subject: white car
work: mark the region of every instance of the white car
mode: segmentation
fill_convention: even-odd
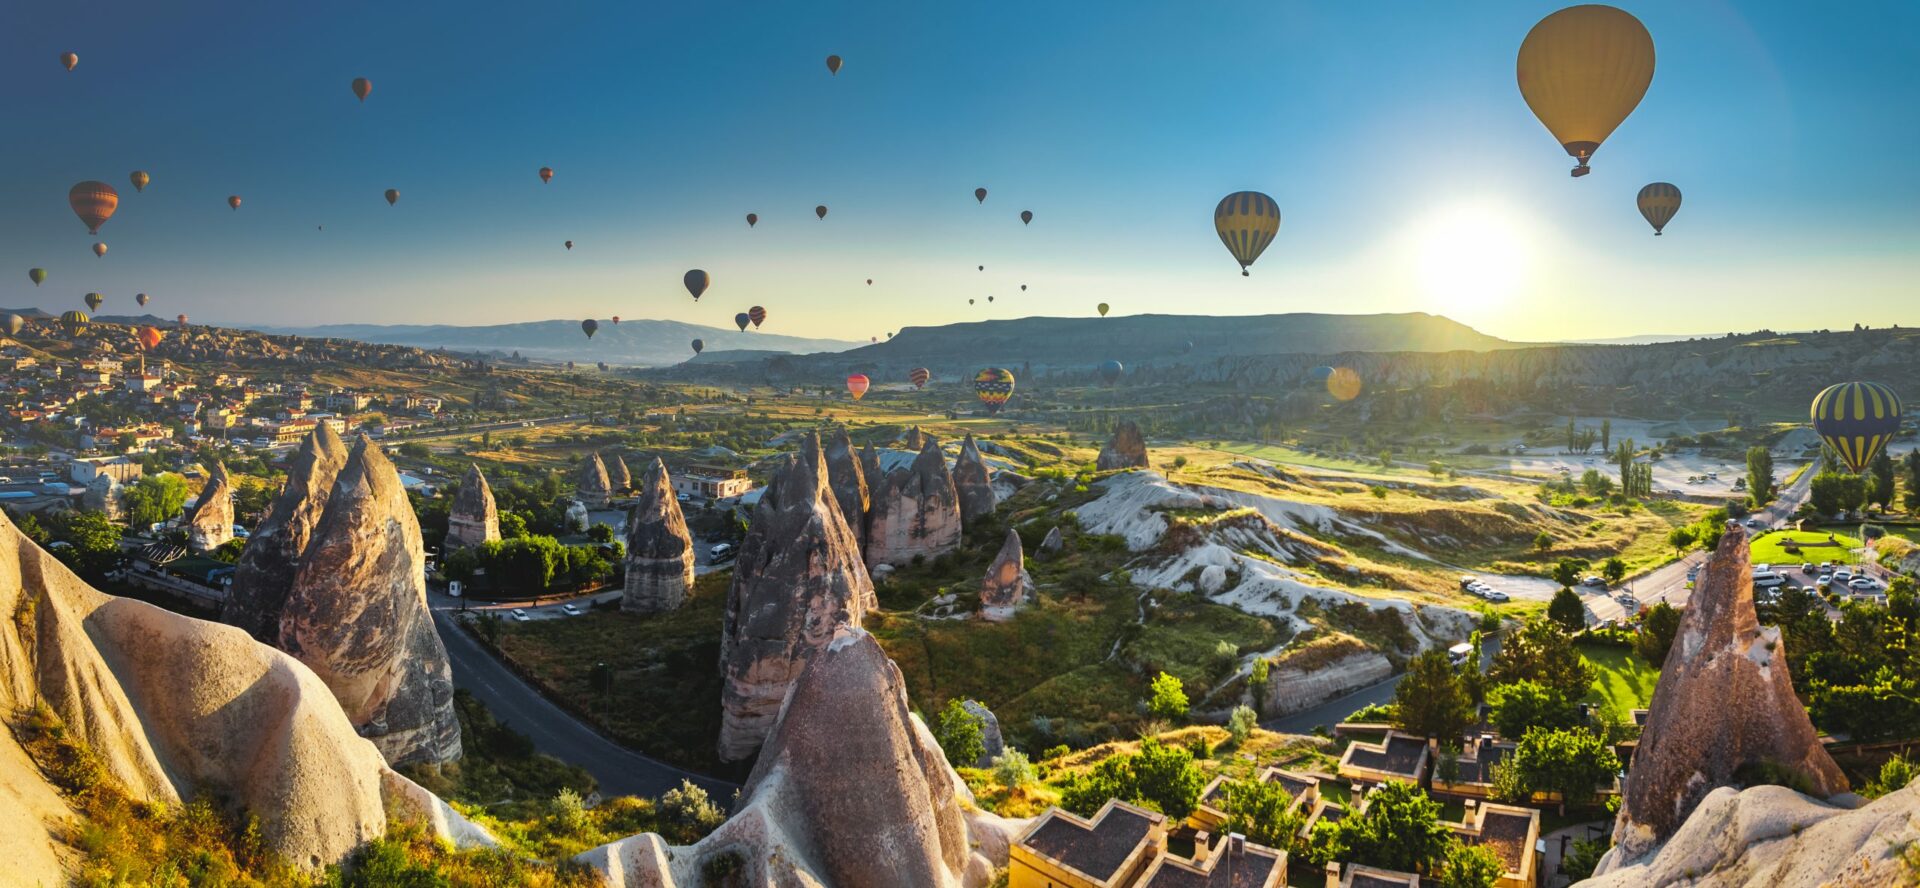
[[[1503,603],[1508,602],[1511,598],[1505,593],[1488,587],[1483,596],[1489,601],[1496,603]]]
[[[580,609],[573,604],[569,603],[561,605],[561,610],[568,615],[572,616],[576,616],[581,613]]]
[[[1832,578],[1835,583],[1847,584],[1854,578],[1854,574],[1850,570],[1842,569],[1833,573]]]
[[[1606,581],[1600,577],[1596,575],[1586,577],[1581,580],[1581,584],[1585,586],[1600,588],[1605,587]]]
[[[1849,589],[1854,591],[1869,592],[1879,591],[1879,586],[1878,582],[1871,578],[1862,576],[1863,577],[1856,577],[1846,583]]]

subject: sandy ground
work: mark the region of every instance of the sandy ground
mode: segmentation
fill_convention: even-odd
[[[1729,496],[1737,493],[1733,483],[1746,475],[1744,461],[1706,457],[1694,450],[1670,453],[1654,465],[1655,489],[1702,495]],[[1538,474],[1568,473],[1576,478],[1589,469],[1596,469],[1612,477],[1617,474],[1597,443],[1592,453],[1579,455],[1545,452],[1539,449],[1526,455],[1504,458],[1504,468],[1510,471]],[[1719,422],[1692,423],[1686,420],[1664,421],[1611,418],[1612,441],[1630,439],[1643,444],[1682,434],[1695,434],[1716,429]],[[1818,438],[1811,429],[1796,429],[1785,435],[1773,449],[1776,461],[1777,480],[1782,481],[1817,454]],[[1575,417],[1575,422],[1584,427],[1599,427],[1600,417]],[[1517,439],[1508,443],[1509,448],[1520,443]],[[1501,468],[1500,458],[1496,458],[1495,468]]]

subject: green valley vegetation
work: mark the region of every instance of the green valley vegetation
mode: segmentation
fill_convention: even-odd
[[[1920,658],[1910,653],[1911,641],[1920,630],[1920,604],[1916,604],[1915,587],[1911,578],[1895,577],[1884,605],[1868,600],[1843,601],[1838,622],[1828,619],[1827,604],[1815,593],[1790,588],[1759,608],[1761,621],[1779,627],[1793,683],[1817,728],[1861,742],[1920,736]]]

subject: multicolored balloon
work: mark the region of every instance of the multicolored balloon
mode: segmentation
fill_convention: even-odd
[[[917,389],[923,389],[930,379],[930,372],[927,368],[921,367],[917,367],[910,370],[908,376],[909,382]]]
[[[711,277],[706,271],[699,269],[693,269],[686,272],[683,276],[683,283],[685,287],[696,301],[703,295],[710,285]]]
[[[1014,391],[1015,379],[1013,372],[1004,368],[987,368],[980,371],[974,378],[974,386],[978,400],[983,404],[989,416],[996,415],[1002,410]]]
[[[1272,198],[1262,193],[1253,191],[1240,191],[1228,195],[1217,204],[1214,220],[1217,234],[1241,267],[1243,276],[1250,275],[1249,267],[1276,237],[1281,221],[1280,209]]]
[[[543,183],[549,183],[553,177],[554,173],[553,168],[544,166],[539,169],[538,174]]]
[[[90,318],[86,313],[75,310],[71,310],[61,314],[60,321],[70,335],[76,335],[86,330],[90,323]]]
[[[597,331],[599,327],[598,321],[594,319],[588,319],[581,322],[581,327],[587,338],[590,340]]]
[[[1589,161],[1602,142],[1632,113],[1646,93],[1655,69],[1655,46],[1645,26],[1631,14],[1612,6],[1588,4],[1569,7],[1546,16],[1529,31],[1520,48],[1516,65],[1517,82],[1525,102],[1564,150],[1578,162],[1571,175],[1578,178],[1590,172]]]
[[[164,334],[156,328],[151,326],[142,326],[137,333],[138,339],[146,350],[151,351],[163,340]]]
[[[97,234],[100,227],[112,217],[118,206],[118,194],[109,184],[95,180],[87,180],[76,184],[69,190],[69,203],[71,208],[87,227],[90,234]]]
[[[143,192],[145,185],[150,182],[150,178],[149,174],[143,171],[137,170],[130,173],[129,178],[131,184],[135,187],[137,192]]]
[[[395,205],[401,193],[396,189],[390,189],[385,190],[384,196],[390,206]]]
[[[104,301],[104,296],[97,292],[87,293],[83,300],[87,305],[90,311],[97,311],[99,307]]]
[[[846,385],[854,400],[859,401],[870,388],[870,380],[868,376],[856,373],[848,376],[846,380]]]
[[[67,71],[71,71],[75,69],[79,60],[78,54],[71,52],[61,53],[59,59]]]
[[[370,93],[372,88],[371,81],[364,77],[356,77],[351,82],[351,88],[357,99],[363,103]]]
[[[103,257],[108,251],[108,246],[102,242],[97,242],[92,246],[92,250],[97,257]]]
[[[758,329],[767,317],[767,311],[762,307],[757,305],[751,307],[747,313],[754,327]]]
[[[1819,393],[1812,402],[1810,411],[1813,427],[1827,446],[1833,449],[1851,472],[1858,474],[1864,471],[1883,447],[1898,433],[1903,410],[1900,400],[1890,387],[1876,382],[1855,381],[1832,385]]]
[[[1680,190],[1670,183],[1656,182],[1644,186],[1637,195],[1636,203],[1640,212],[1654,229],[1657,237],[1663,233],[1664,226],[1676,215],[1683,199]]]

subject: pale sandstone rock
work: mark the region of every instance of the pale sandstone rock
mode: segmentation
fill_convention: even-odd
[[[224,466],[215,460],[209,467],[209,479],[201,491],[193,509],[185,518],[189,551],[206,554],[233,539],[234,516],[231,500],[232,488]]]
[[[621,609],[632,613],[649,614],[676,610],[684,601],[695,581],[695,557],[692,539],[663,462],[656,458],[643,482],[640,495],[627,516],[626,577]]]
[[[1131,468],[1149,468],[1148,455],[1144,438],[1134,422],[1130,420],[1116,423],[1110,440],[1097,456],[1096,470],[1103,471]]]
[[[952,470],[953,478],[963,522],[970,523],[982,516],[992,514],[998,501],[992,481],[992,473],[984,461],[972,434],[967,433]]]
[[[449,552],[455,549],[477,547],[487,542],[501,539],[496,502],[488,482],[476,464],[471,465],[451,506],[449,514],[449,528],[442,550]]]
[[[1010,528],[999,552],[982,581],[979,592],[980,606],[979,614],[982,619],[999,622],[1011,619],[1016,611],[1031,600],[1035,590],[1034,583],[1024,566],[1022,542],[1017,532]]]
[[[957,548],[961,535],[961,519],[957,493],[938,441],[928,435],[924,446],[911,465],[893,470],[874,496],[867,533],[866,562],[870,566],[886,563],[902,567],[917,558],[932,558]]]
[[[589,453],[582,462],[577,472],[574,497],[590,509],[606,507],[612,493],[613,488],[605,465],[597,453]]]
[[[236,567],[221,618],[267,644],[277,644],[281,614],[300,559],[325,508],[334,483],[350,452],[344,443],[328,424],[320,423],[289,460],[286,483],[245,546]]]

